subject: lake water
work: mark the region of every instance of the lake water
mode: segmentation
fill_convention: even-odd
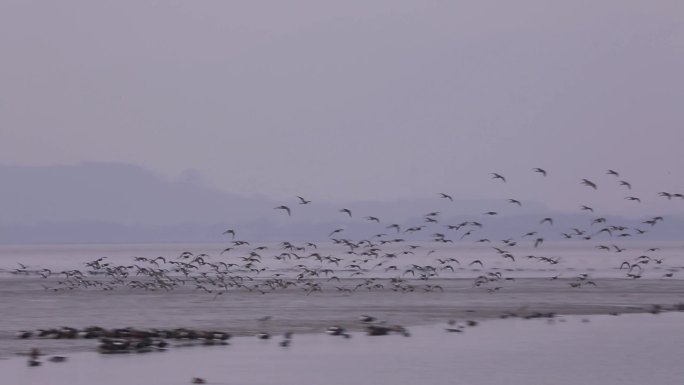
[[[599,249],[593,244],[579,245],[559,242],[542,248],[515,247],[513,261],[487,245],[434,248],[435,244],[386,245],[370,254],[362,253],[371,247],[362,246],[349,253],[349,246],[323,244],[292,252],[277,244],[249,245],[221,254],[226,245],[0,245],[0,359],[0,365],[13,373],[13,384],[46,383],[63,384],[108,383],[187,383],[192,376],[206,374],[220,383],[286,384],[317,383],[413,383],[512,384],[583,383],[610,384],[681,383],[681,370],[670,363],[684,351],[680,336],[684,326],[679,313],[654,315],[592,316],[590,323],[580,322],[585,315],[647,312],[657,305],[668,307],[684,302],[684,248],[676,242],[658,244],[655,252],[649,243],[621,243],[621,251]],[[94,352],[97,340],[16,339],[16,332],[67,326],[81,328],[95,325],[107,328],[195,328],[229,332],[237,337],[229,347],[198,348],[132,357],[102,357]],[[330,325],[341,325],[355,332],[364,328],[358,318],[367,313],[389,323],[407,326],[413,337],[366,337],[359,334],[347,342],[322,334]],[[8,359],[36,347],[46,354],[68,354],[75,363],[28,369],[23,359]],[[286,352],[274,342],[255,341],[256,332],[295,332],[295,344]],[[545,320],[495,319],[504,314],[530,315],[536,311],[572,315],[549,326]],[[443,332],[448,320],[491,320],[456,336]],[[132,382],[129,373],[150,377],[150,381]],[[176,272],[181,263],[195,266]],[[291,252],[298,257],[281,258],[283,252]],[[641,266],[629,270],[622,262]],[[250,261],[250,253],[257,253],[260,258]],[[80,373],[76,380],[70,366]],[[273,286],[275,281],[293,284]]]
[[[5,383],[20,385],[40,384],[67,385],[83,385],[95,383],[103,385],[134,384],[189,384],[193,377],[205,378],[208,384],[294,385],[323,383],[330,385],[361,384],[385,384],[408,385],[414,384],[513,385],[573,384],[596,385],[680,385],[684,376],[681,355],[684,350],[684,336],[681,332],[684,319],[683,313],[635,314],[618,316],[563,316],[553,320],[535,319],[531,320],[513,319],[485,321],[460,333],[446,333],[442,325],[410,327],[411,337],[396,335],[372,337],[355,332],[349,340],[320,333],[296,335],[287,349],[278,345],[279,338],[265,341],[250,337],[236,337],[228,347],[179,348],[160,353],[106,356],[90,353],[72,353],[67,362],[58,364],[46,362],[39,368],[29,368],[23,359],[0,360],[0,372]]]

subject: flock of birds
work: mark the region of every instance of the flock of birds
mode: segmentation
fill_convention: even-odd
[[[322,243],[284,241],[277,244],[256,244],[239,238],[241,232],[233,227],[222,232],[229,242],[216,256],[185,251],[176,256],[134,257],[122,264],[103,256],[84,263],[86,269],[68,269],[60,271],[20,264],[12,274],[43,277],[45,290],[52,292],[68,292],[74,290],[126,290],[159,291],[190,290],[211,295],[214,300],[235,292],[269,293],[282,290],[299,291],[307,294],[326,291],[347,295],[357,292],[388,291],[403,293],[448,291],[450,278],[471,282],[472,289],[495,293],[507,289],[505,284],[534,269],[553,274],[542,277],[570,288],[599,287],[591,269],[581,272],[573,267],[561,272],[564,259],[545,250],[545,246],[560,241],[580,241],[579,253],[596,250],[592,255],[599,257],[603,252],[622,257],[611,269],[624,279],[640,279],[648,269],[654,273],[651,278],[673,279],[684,267],[666,263],[658,247],[636,248],[639,243],[621,242],[617,240],[637,238],[657,227],[665,218],[659,215],[644,218],[638,225],[620,223],[586,203],[576,206],[585,214],[583,222],[567,227],[547,214],[539,215],[534,228],[521,230],[518,225],[515,235],[498,240],[487,230],[500,213],[494,209],[454,221],[438,210],[427,212],[411,223],[387,223],[371,213],[360,216],[349,208],[338,209],[340,219],[369,221],[380,232],[357,239],[348,235],[349,227],[330,228],[327,241]],[[166,351],[169,339],[179,346],[227,344],[230,333],[187,329],[108,329],[93,327],[83,329],[61,328],[19,332],[18,338],[100,339],[99,351],[105,354],[158,351]],[[365,314],[360,319],[368,335],[410,334],[404,327],[385,323]],[[296,205],[278,205],[273,210],[290,217],[314,202],[298,195]],[[444,330],[450,333],[463,333],[467,327],[477,326],[477,321],[470,320],[459,323],[451,319]],[[501,317],[547,318],[552,322],[556,313],[538,313],[521,314],[506,312]],[[633,186],[612,169],[605,173],[630,193]],[[662,191],[655,193],[657,199],[684,200],[684,194]],[[352,337],[343,326],[335,325],[325,331],[332,336]],[[437,192],[434,199],[443,207],[455,199],[450,193]],[[29,354],[28,366],[41,366],[40,353],[35,347]],[[515,209],[523,206],[523,200],[509,197],[501,205]],[[578,184],[599,192],[600,184],[590,179],[579,179]],[[684,303],[670,309],[655,305],[650,311],[655,314],[663,310],[684,311]],[[286,348],[292,344],[293,334],[287,331],[278,345]],[[495,183],[509,183],[504,175],[495,172],[490,174]],[[642,198],[628,194],[623,199],[641,205]],[[532,171],[544,179],[548,171],[536,167]],[[260,339],[272,339],[271,333],[261,332],[255,335]],[[64,362],[66,357],[53,355],[48,362]],[[193,377],[190,383],[199,384],[206,383],[205,378]],[[265,316],[259,324],[271,319]]]
[[[267,244],[255,245],[239,238],[238,229],[228,229],[223,232],[230,242],[217,256],[186,251],[175,257],[134,257],[130,263],[116,264],[103,257],[86,262],[86,270],[73,269],[54,272],[49,269],[31,268],[22,264],[15,274],[36,274],[46,279],[45,290],[58,292],[79,289],[117,290],[123,288],[143,290],[169,291],[183,287],[212,295],[214,299],[236,290],[265,294],[277,290],[298,289],[307,295],[329,289],[346,295],[358,291],[391,290],[396,292],[445,291],[439,278],[460,278],[462,272],[474,273],[473,287],[481,287],[492,293],[502,290],[501,282],[516,280],[507,273],[515,270],[515,263],[525,260],[537,263],[552,271],[562,260],[543,252],[545,242],[562,240],[599,241],[595,249],[627,255],[628,246],[619,246],[617,240],[637,237],[649,231],[665,219],[661,216],[645,217],[640,226],[628,226],[610,221],[606,216],[599,216],[590,204],[580,204],[577,209],[588,214],[586,222],[573,227],[556,230],[553,217],[540,217],[536,228],[497,241],[482,235],[490,219],[500,214],[494,210],[482,212],[482,219],[472,218],[454,223],[445,223],[439,210],[423,214],[418,224],[385,223],[378,217],[364,212],[363,220],[374,223],[382,232],[359,239],[345,237],[345,226],[330,230],[328,243],[282,241],[279,245]],[[639,279],[649,266],[664,267],[664,259],[657,256],[658,248],[636,251],[639,255],[623,259],[615,269],[623,272],[625,278]],[[597,285],[588,272],[560,279],[572,288]],[[622,179],[617,171],[609,170],[605,173],[627,191],[632,191],[632,184]],[[467,259],[459,245],[479,246],[478,259]],[[662,191],[656,195],[667,200],[684,199],[684,194]],[[358,214],[347,207],[338,210],[342,220],[356,218]],[[281,205],[273,208],[288,216],[296,215],[293,205]],[[578,183],[598,192],[600,184],[588,179],[580,179]],[[453,195],[439,191],[434,199],[453,202]],[[683,267],[670,267],[660,277],[671,278]],[[501,173],[491,173],[491,178],[498,183],[509,183]],[[302,196],[298,196],[297,206],[316,204]],[[507,198],[506,202],[515,207],[523,206],[521,199]],[[546,179],[548,172],[540,167],[531,171]],[[642,199],[628,194],[624,199],[639,204]],[[414,241],[408,238],[420,234],[430,241]],[[547,278],[557,280],[561,275],[557,274]],[[492,255],[483,258],[485,250]]]

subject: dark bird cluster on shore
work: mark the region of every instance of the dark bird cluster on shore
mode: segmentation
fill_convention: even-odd
[[[200,330],[186,328],[164,329],[139,329],[130,327],[109,329],[97,326],[93,326],[80,329],[69,327],[64,327],[48,329],[40,329],[33,331],[25,330],[17,333],[17,338],[22,339],[89,339],[98,341],[97,351],[102,354],[143,353],[154,352],[162,352],[172,347],[228,345],[231,334],[222,331]],[[363,315],[359,317],[359,322],[369,336],[381,336],[393,334],[397,334],[410,337],[409,331],[404,327],[399,325],[390,325],[372,316]],[[28,354],[29,359],[28,366],[39,366],[43,363],[39,359],[42,354],[37,348],[33,348]],[[325,332],[330,335],[352,338],[344,327],[335,325],[328,328]],[[293,340],[293,332],[284,332],[282,340],[277,344],[285,348],[290,346]],[[273,334],[266,332],[259,332],[254,335],[260,340],[270,340]],[[54,362],[64,362],[68,358],[63,356],[52,356],[47,361]],[[267,322],[271,317],[264,317],[259,323]]]
[[[80,329],[63,326],[65,327],[56,328],[21,331],[17,333],[17,338],[22,339],[30,339],[34,338],[43,339],[94,339],[105,338],[122,339],[131,338],[135,339],[152,338],[159,338],[180,340],[217,339],[226,340],[230,338],[230,334],[216,331],[205,331],[185,328],[165,329],[153,329],[145,330],[128,327],[122,328],[107,329],[99,326],[93,326]]]
[[[143,330],[129,327],[125,328],[107,329],[96,326],[92,326],[80,330],[72,327],[65,327],[49,329],[41,329],[34,331],[21,331],[17,333],[17,338],[24,339],[57,339],[61,340],[78,339],[98,340],[97,351],[102,354],[146,353],[151,352],[164,352],[170,347],[205,346],[228,345],[227,340],[231,338],[231,334],[224,332],[191,329],[187,328],[165,329],[155,329]],[[32,367],[40,366],[43,362],[38,359],[42,353],[35,347],[28,354],[29,358],[28,365]],[[66,361],[68,357],[60,356],[51,356],[47,361],[56,363]]]

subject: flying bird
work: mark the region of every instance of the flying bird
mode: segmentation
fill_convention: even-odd
[[[343,212],[348,214],[351,219],[352,215],[351,210],[350,210],[346,208],[342,208],[344,209],[340,209],[339,212]]]
[[[641,203],[641,202],[640,198],[632,196],[627,196],[629,197],[625,197],[626,200],[635,201],[639,203]]]
[[[339,228],[333,231],[329,234],[329,237],[335,234],[343,231],[345,229]]]
[[[631,271],[634,267],[636,267],[642,268],[640,266],[635,264],[633,268],[633,266],[629,262],[625,261],[620,265],[620,267],[619,269],[621,270],[626,267],[626,268]]]
[[[233,239],[235,238],[235,231],[233,229],[229,229],[227,230],[222,233],[223,235],[230,234],[231,234]]]
[[[604,223],[606,222],[606,218],[602,217],[598,218],[597,218],[592,221],[591,224]]]
[[[290,208],[284,205],[280,205],[282,206],[275,207],[274,209],[285,210],[287,212],[288,216],[291,216],[291,212]]]
[[[613,176],[619,177],[619,173],[611,169],[612,170],[607,170],[606,174],[611,175],[615,175]]]
[[[500,179],[504,182],[506,182],[506,178],[501,175],[497,173],[491,173],[492,177],[492,179]]]
[[[443,193],[438,193],[442,199],[443,198],[448,199],[453,202],[453,197],[447,194]]]
[[[395,228],[397,232],[400,232],[400,225],[398,224],[392,224],[386,227],[387,229],[391,228]]]
[[[658,195],[660,196],[668,198],[666,199],[670,199],[672,198],[672,194],[667,192],[659,192]]]
[[[633,188],[632,187],[630,183],[626,181],[621,180],[620,182],[619,180],[619,185],[625,186],[629,189]]]
[[[582,210],[586,210],[592,212],[594,212],[594,209],[588,206],[584,205],[583,205],[579,208]]]
[[[588,186],[593,188],[593,189],[597,190],[597,185],[593,182],[587,179],[582,179],[582,185]]]
[[[547,173],[544,169],[538,168],[534,168],[533,171],[541,174],[546,177]]]
[[[304,198],[300,196],[298,196],[296,197],[300,200],[299,204],[307,204],[311,203],[311,200],[307,200]]]
[[[508,199],[508,202],[513,204],[517,204],[518,206],[522,206],[522,205],[520,201],[515,199]]]

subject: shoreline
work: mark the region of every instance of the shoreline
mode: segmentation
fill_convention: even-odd
[[[363,314],[358,314],[352,319],[341,321],[310,320],[296,325],[290,322],[280,321],[276,317],[267,321],[258,321],[259,327],[234,328],[230,330],[215,331],[231,335],[229,342],[237,338],[255,337],[259,333],[268,333],[275,336],[290,332],[299,335],[308,335],[323,334],[330,326],[338,326],[351,333],[361,334],[371,325],[395,326],[408,328],[421,327],[433,327],[437,325],[446,325],[448,320],[484,322],[501,319],[529,319],[542,318],[553,320],[560,317],[603,316],[614,316],[636,314],[655,314],[684,312],[684,302],[668,304],[655,304],[648,306],[610,305],[567,305],[539,304],[514,307],[485,307],[477,309],[450,309],[440,312],[431,311],[431,317],[425,317],[420,321],[409,323],[396,322],[391,318],[380,318],[371,323],[364,323],[357,318]],[[28,355],[29,347],[36,347],[47,355],[55,355],[91,352],[96,353],[100,338],[86,339],[82,338],[62,339],[39,337],[32,337],[19,341],[28,348],[9,355],[0,355],[0,359],[9,359],[13,357]],[[205,346],[198,340],[183,342],[168,337],[169,351],[186,344],[198,348],[211,347],[211,345]],[[401,313],[405,316],[407,312],[420,311],[425,309],[404,309],[383,310],[381,314]],[[160,328],[139,328],[139,330],[159,330]],[[68,345],[67,349],[60,349],[59,344]]]

